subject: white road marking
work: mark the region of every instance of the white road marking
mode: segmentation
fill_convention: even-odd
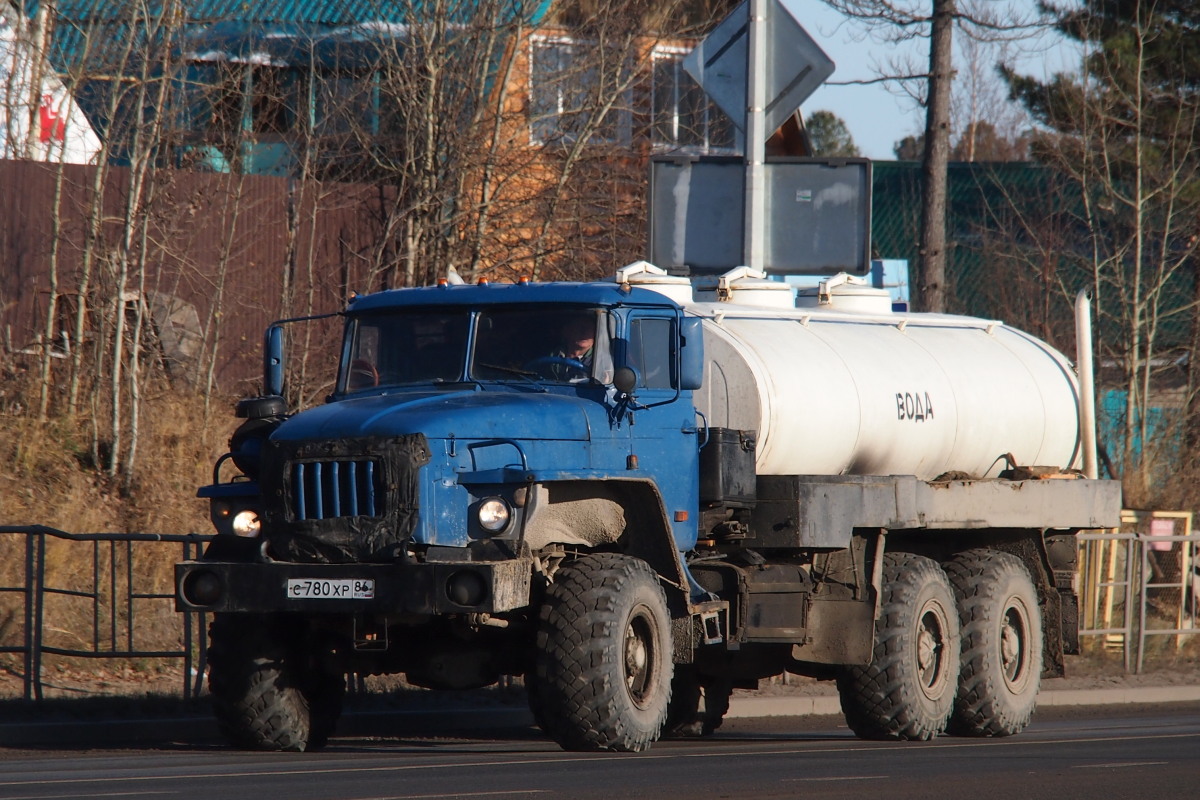
[[[550,792],[549,790],[537,789],[523,789],[519,790],[491,791],[469,793],[457,792],[446,794],[409,795],[400,795],[388,797],[357,798],[353,800],[438,800],[442,798],[493,797],[512,795],[525,795]]]
[[[836,782],[855,780],[878,780],[887,779],[891,776],[883,775],[877,775],[873,776],[846,776],[824,777],[789,778],[781,779],[781,782]]]
[[[1120,762],[1096,764],[1075,765],[1071,768],[1080,769],[1086,769],[1121,768],[1145,766],[1157,766],[1171,763],[1167,761],[1153,761],[1151,762]]]
[[[94,793],[87,795],[92,798],[111,797],[127,797],[161,795],[174,795],[179,793],[174,791],[153,791],[133,792],[119,791],[121,792],[99,793]],[[39,795],[17,796],[5,798],[5,800],[57,800],[76,799],[80,796],[76,793],[71,794],[53,795]]]

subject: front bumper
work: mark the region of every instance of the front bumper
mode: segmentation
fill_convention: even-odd
[[[526,559],[484,562],[446,562],[411,564],[308,564],[285,562],[248,562],[190,561],[175,565],[176,610],[183,611],[263,613],[278,612],[328,613],[401,613],[428,614],[499,613],[528,606],[532,564]],[[333,596],[295,597],[295,591],[289,592],[289,581],[311,581],[335,583],[372,581],[370,597]]]

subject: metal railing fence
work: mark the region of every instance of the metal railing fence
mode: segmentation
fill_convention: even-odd
[[[182,660],[182,693],[186,699],[200,696],[203,686],[203,668],[207,661],[206,614],[174,612],[174,593],[147,591],[140,585],[134,555],[137,544],[176,543],[180,560],[196,559],[212,534],[89,533],[73,534],[41,525],[0,525],[0,535],[24,536],[23,565],[14,585],[0,585],[0,599],[16,596],[23,624],[20,636],[0,639],[0,653],[22,656],[25,700],[43,700],[43,656],[52,655],[90,659],[162,658]],[[1200,634],[1200,534],[1193,530],[1191,512],[1123,512],[1121,530],[1079,534],[1079,563],[1080,635],[1104,637],[1105,648],[1122,650],[1126,670],[1142,671],[1148,636],[1174,636],[1178,645],[1184,636]],[[85,646],[69,647],[46,643],[46,602],[48,597],[78,598],[91,605]],[[76,559],[83,553],[89,561],[84,572],[91,575],[87,586],[69,586],[52,583],[47,579],[47,541],[66,541]],[[139,613],[139,601],[170,603],[170,613],[157,616],[178,627],[175,647],[141,647],[137,636]]]
[[[212,536],[197,534],[97,533],[74,534],[41,525],[0,525],[0,535],[24,536],[24,565],[15,585],[0,585],[0,597],[16,597],[24,624],[17,645],[0,641],[0,653],[17,654],[23,657],[24,699],[43,700],[43,656],[54,655],[91,659],[128,659],[143,658],[180,659],[183,663],[183,696],[190,699],[199,695],[203,684],[202,670],[194,668],[206,662],[207,639],[203,614],[174,612],[174,594],[148,591],[142,586],[134,566],[135,545],[151,543],[176,543],[182,560],[198,557],[203,546]],[[87,645],[74,647],[47,644],[46,599],[54,597],[77,598],[90,605],[86,636],[74,635]],[[143,647],[137,634],[139,619],[146,620],[140,601],[171,602],[170,613],[158,616],[179,627],[178,647]],[[91,561],[84,570],[76,559],[75,572],[90,575],[90,585],[74,586],[53,584],[47,577],[47,544],[51,539],[66,542],[72,559],[85,558]]]
[[[1121,649],[1127,671],[1142,672],[1149,637],[1174,637],[1176,648],[1182,647],[1186,637],[1200,634],[1200,534],[1192,528],[1192,511],[1126,511],[1122,513],[1122,528],[1110,531],[1080,534],[1079,590],[1080,600],[1080,636],[1103,636],[1106,649]]]
[[[1077,534],[1076,538],[1080,548],[1078,593],[1080,606],[1079,621],[1079,637],[1102,636],[1105,649],[1121,648],[1126,672],[1133,669],[1133,650],[1128,645],[1132,640],[1135,629],[1133,609],[1136,601],[1136,583],[1135,566],[1138,562],[1138,538],[1136,533],[1116,531]]]

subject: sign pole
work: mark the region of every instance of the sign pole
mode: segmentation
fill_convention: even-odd
[[[765,224],[765,144],[770,132],[766,131],[765,113],[767,85],[767,13],[769,0],[750,0],[749,6],[747,62],[747,100],[745,132],[745,168],[744,265],[762,271],[764,263]]]

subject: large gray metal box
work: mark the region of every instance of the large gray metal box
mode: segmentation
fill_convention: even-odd
[[[868,274],[870,268],[871,170],[868,159],[817,159],[770,157],[764,165],[766,177],[766,209],[764,270],[769,274]],[[649,262],[674,272],[693,275],[720,274],[743,264],[744,192],[745,163],[740,157],[658,156],[651,162]]]

